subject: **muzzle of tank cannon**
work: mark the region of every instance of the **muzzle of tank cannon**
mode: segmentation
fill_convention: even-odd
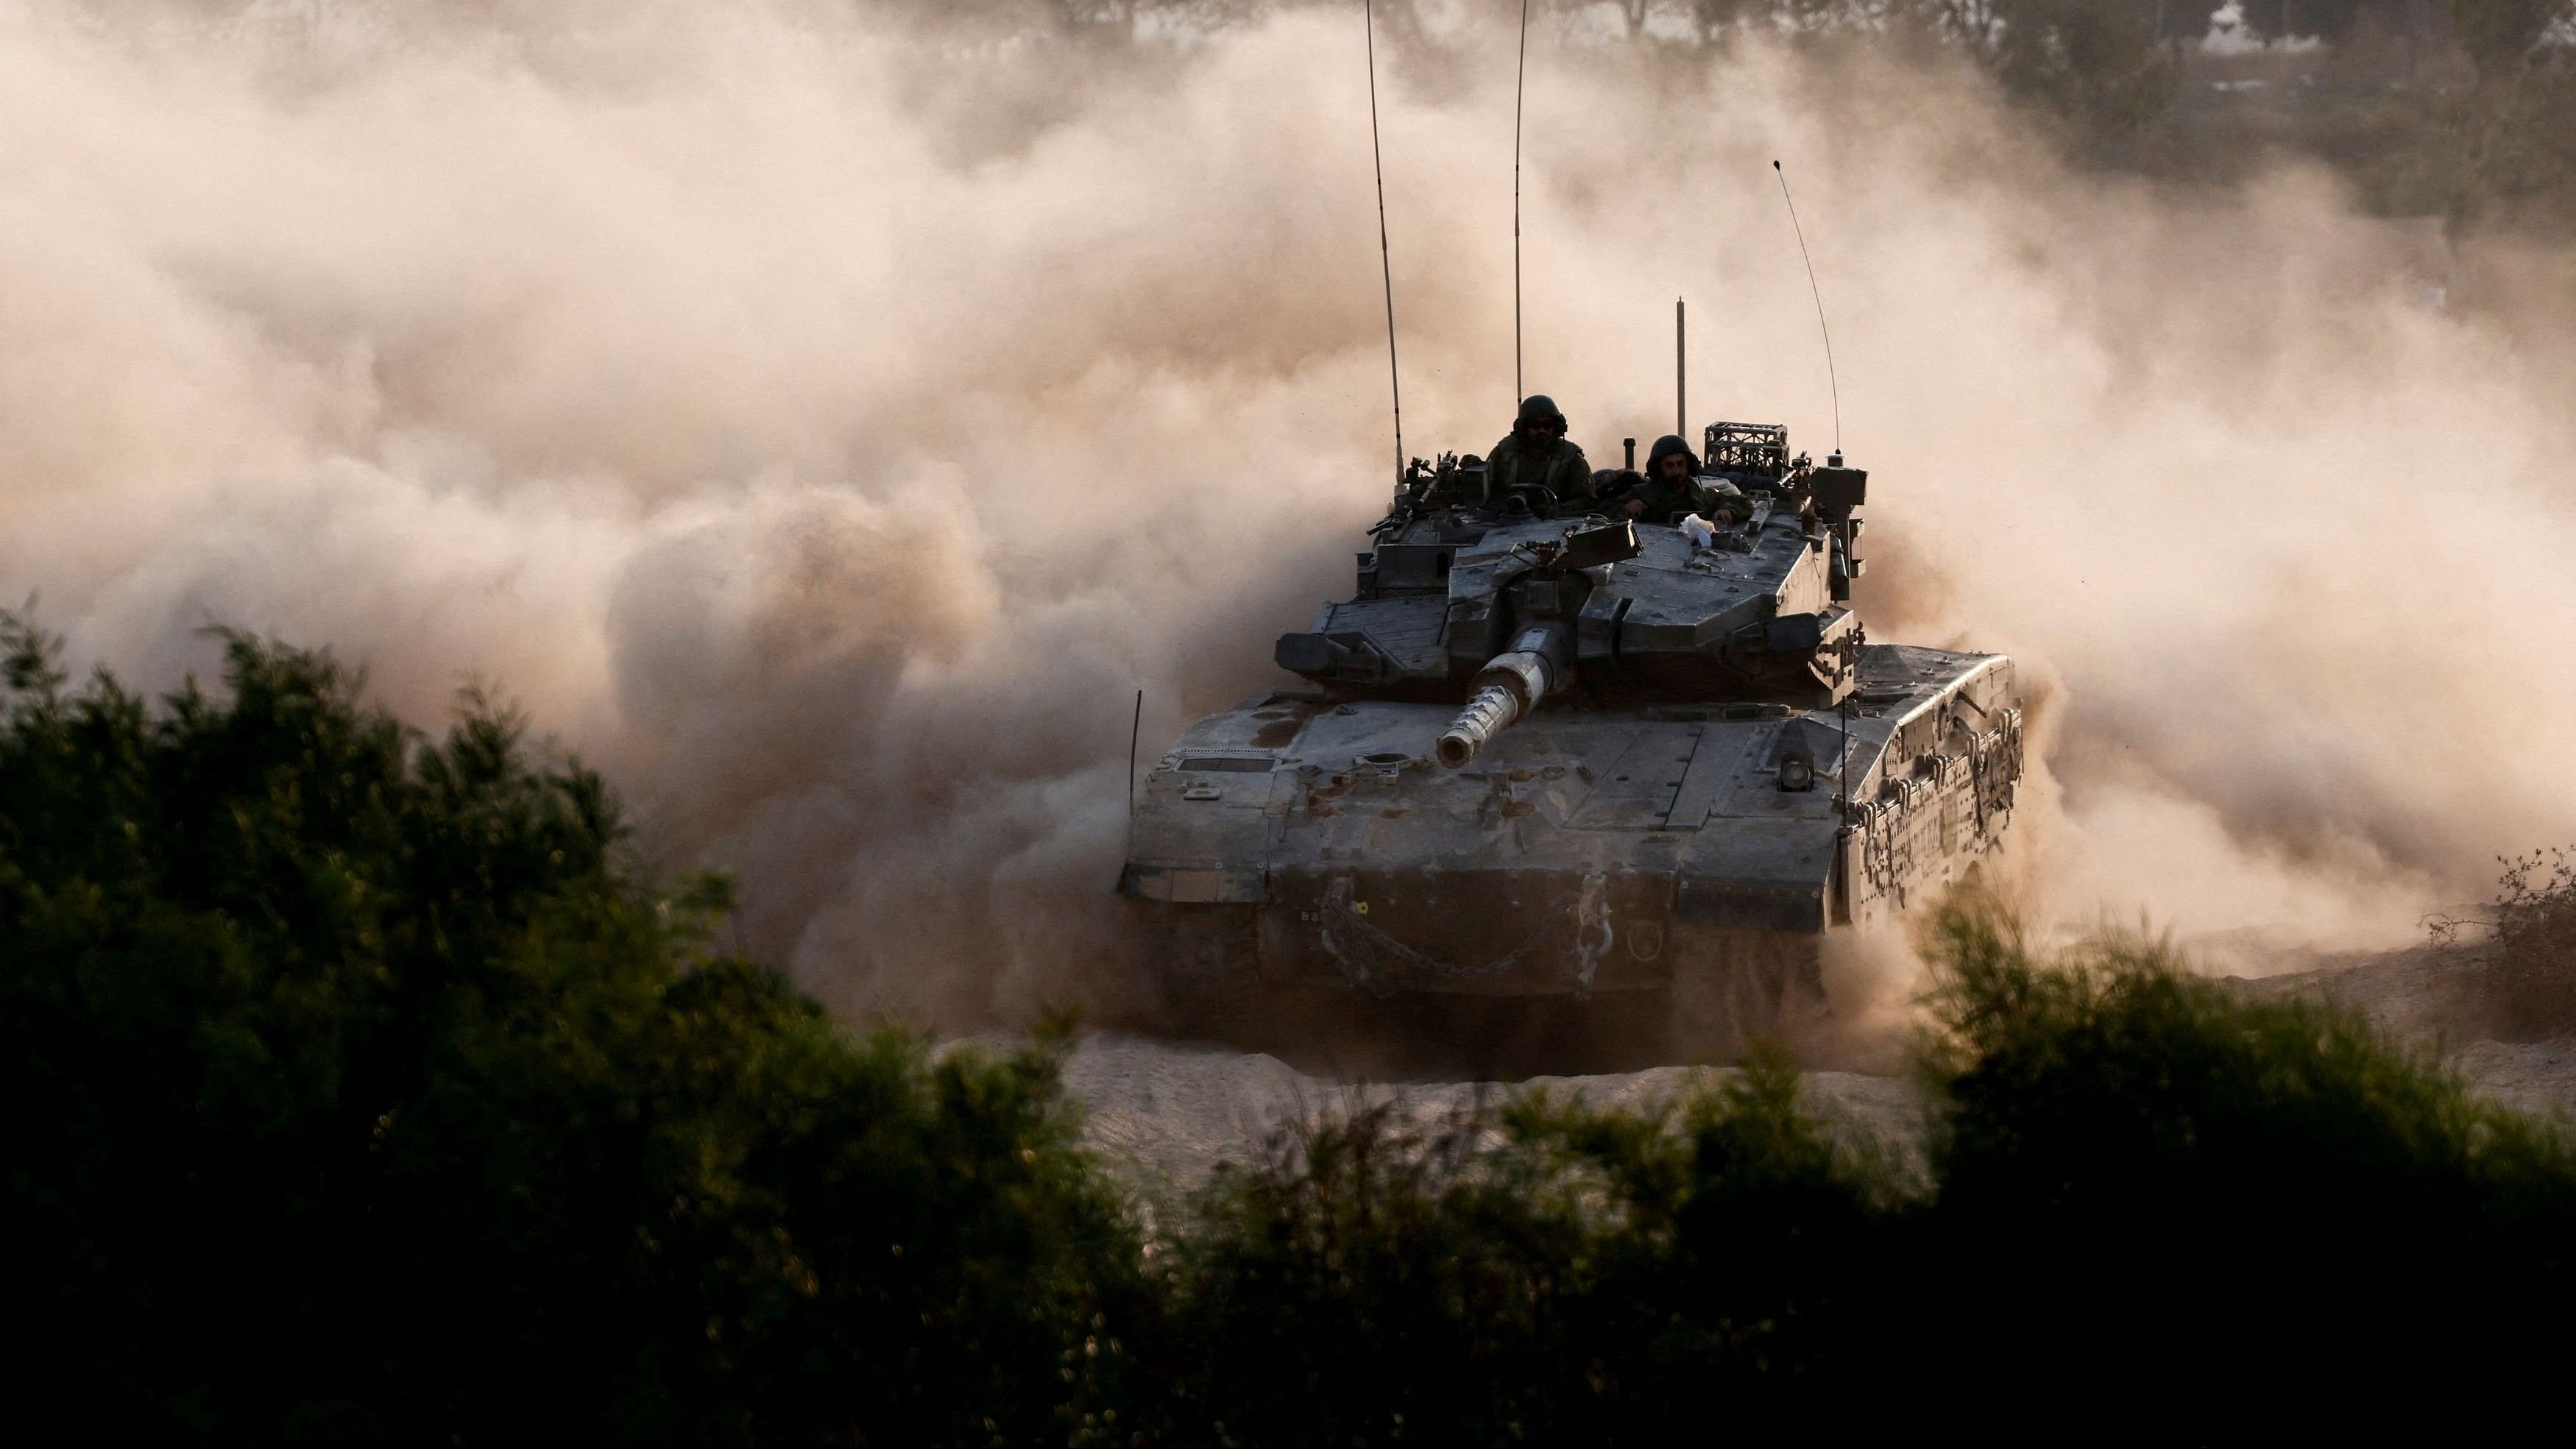
[[[1492,737],[1522,718],[1543,699],[1571,684],[1571,632],[1562,621],[1554,621],[1523,630],[1511,650],[1490,660],[1477,677],[1475,694],[1438,739],[1434,754],[1441,765],[1454,770],[1470,763]]]
[[[1435,752],[1440,765],[1454,770],[1469,764],[1491,736],[1517,720],[1525,709],[1520,692],[1500,683],[1480,686],[1470,702],[1438,739]],[[1537,661],[1537,667],[1544,671],[1544,661]]]

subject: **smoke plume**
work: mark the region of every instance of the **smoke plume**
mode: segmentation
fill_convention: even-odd
[[[336,646],[396,709],[434,723],[461,682],[487,678],[627,788],[656,851],[741,874],[743,939],[839,1006],[964,1026],[1082,994],[1115,1011],[1134,973],[1114,900],[1132,692],[1149,758],[1191,718],[1273,680],[1267,643],[1339,588],[1392,464],[1358,13],[1301,8],[1130,55],[1021,35],[966,40],[839,4],[75,6],[19,0],[0,10],[0,575],[87,662],[160,687],[210,663],[209,621]],[[2055,902],[2318,946],[2400,939],[2426,907],[2478,892],[2491,855],[2570,833],[2576,624],[2559,586],[2575,535],[2565,361],[2537,347],[2555,258],[2500,264],[2478,309],[2429,307],[2422,236],[2355,217],[2321,176],[2281,170],[2229,192],[2185,195],[2073,169],[1966,75],[1884,54],[1749,46],[1703,61],[1541,44],[1531,55],[1524,187],[1526,368],[1598,460],[1671,426],[1670,301],[1692,301],[1692,416],[1781,421],[1820,456],[1836,430],[1809,297],[1769,162],[1794,178],[1836,331],[1844,448],[1872,473],[1873,635],[2015,651],[2047,698],[2051,748],[2024,824],[2027,863]],[[1512,407],[1510,37],[1381,54],[1386,184],[1410,451],[1488,446]]]

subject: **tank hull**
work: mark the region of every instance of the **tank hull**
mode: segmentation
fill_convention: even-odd
[[[1855,695],[1842,709],[1579,699],[1538,711],[1495,739],[1467,769],[1441,770],[1430,757],[1455,705],[1270,692],[1197,724],[1151,771],[1140,794],[1121,888],[1156,920],[1168,996],[1183,1006],[1289,986],[1372,997],[1588,997],[1665,992],[1704,1051],[1818,1005],[1816,949],[1828,928],[1877,921],[1993,847],[2009,814],[2021,756],[2010,662],[1999,656],[1865,645]]]

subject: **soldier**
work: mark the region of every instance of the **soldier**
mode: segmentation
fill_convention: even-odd
[[[1656,523],[1671,523],[1684,513],[1708,513],[1722,501],[1695,477],[1697,460],[1689,444],[1677,435],[1664,435],[1652,445],[1644,480],[1623,503],[1626,516]]]
[[[1591,497],[1591,470],[1580,448],[1566,438],[1567,420],[1546,395],[1532,395],[1523,401],[1513,432],[1495,445],[1488,459],[1488,497],[1499,501],[1513,488],[1541,489],[1553,500],[1563,502]]]

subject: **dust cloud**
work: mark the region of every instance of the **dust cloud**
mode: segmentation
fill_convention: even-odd
[[[209,621],[335,646],[406,716],[431,724],[469,677],[498,681],[546,732],[623,784],[655,853],[741,874],[741,937],[839,1007],[953,1026],[1015,1021],[1070,995],[1112,1014],[1134,1002],[1114,880],[1134,690],[1148,759],[1192,717],[1271,681],[1267,644],[1336,588],[1388,485],[1383,342],[1358,11],[1304,9],[1129,56],[1011,36],[966,42],[845,5],[14,4],[0,5],[0,581],[91,662],[157,687],[210,664]],[[1785,421],[1819,455],[1835,431],[1810,305],[1769,162],[1789,164],[1837,330],[1845,448],[1875,475],[1868,611],[1876,635],[2016,651],[2047,690],[2050,749],[2025,817],[2022,863],[2060,910],[2147,911],[2187,932],[2274,945],[2403,939],[2426,907],[2477,892],[2492,854],[2560,837],[2575,814],[2576,616],[2560,595],[2572,538],[2566,374],[2518,338],[2549,292],[2429,307],[2420,236],[2353,217],[2325,180],[2290,170],[2222,194],[2177,194],[2073,171],[1967,77],[1882,56],[1747,47],[1691,66],[1543,44],[1532,55],[1525,187],[1527,367],[1598,460],[1670,427],[1670,301],[1692,301],[1692,415]],[[1385,149],[1410,451],[1485,448],[1512,407],[1509,50],[1504,38],[1385,57]]]

